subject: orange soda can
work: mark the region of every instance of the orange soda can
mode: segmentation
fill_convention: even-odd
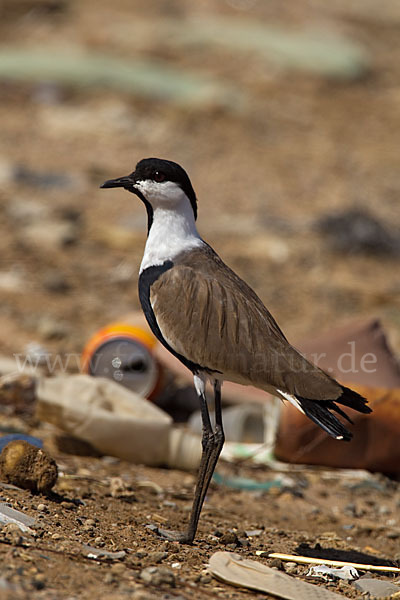
[[[162,369],[154,355],[154,350],[157,344],[157,340],[145,326],[126,323],[121,321],[109,324],[95,333],[86,344],[82,353],[81,366],[82,372],[90,375],[109,378],[121,384],[125,387],[150,400],[155,400],[162,388]]]

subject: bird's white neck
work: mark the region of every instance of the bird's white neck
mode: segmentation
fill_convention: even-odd
[[[167,260],[172,260],[183,251],[187,251],[204,244],[197,230],[194,217],[193,210],[186,196],[184,196],[179,204],[173,208],[158,207],[154,209],[152,224],[150,228],[140,269],[140,273],[149,267],[163,264]]]

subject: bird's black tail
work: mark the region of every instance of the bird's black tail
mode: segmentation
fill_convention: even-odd
[[[372,412],[371,408],[367,404],[367,400],[356,392],[342,385],[342,394],[337,400],[312,400],[295,395],[298,401],[305,414],[325,431],[329,434],[337,439],[342,439],[349,442],[352,438],[352,433],[347,430],[341,422],[331,411],[334,411],[351,423],[353,422],[344,411],[335,404],[335,402],[352,409],[365,414]]]

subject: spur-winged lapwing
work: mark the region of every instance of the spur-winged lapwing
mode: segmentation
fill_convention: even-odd
[[[371,412],[365,399],[352,390],[341,385],[327,374],[306,360],[287,340],[272,316],[254,291],[230,269],[200,236],[196,228],[197,206],[196,196],[186,171],[175,162],[153,158],[141,160],[129,176],[106,181],[101,187],[106,188],[122,187],[138,196],[145,203],[148,219],[148,234],[139,274],[139,297],[146,318],[153,333],[165,347],[193,372],[195,386],[200,400],[203,427],[202,456],[188,529],[183,533],[159,530],[160,534],[169,539],[189,543],[194,539],[203,502],[224,441],[221,413],[221,383],[226,380],[258,387],[290,402],[328,433],[339,440],[351,440],[351,434],[331,411],[335,412],[351,422],[337,403],[363,413]],[[211,424],[205,393],[206,380],[213,384],[215,399],[215,429]]]

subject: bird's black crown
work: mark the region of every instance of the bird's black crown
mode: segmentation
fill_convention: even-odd
[[[189,199],[193,210],[195,219],[197,218],[197,198],[188,175],[184,169],[179,164],[169,160],[154,158],[147,158],[139,161],[136,166],[134,174],[136,180],[141,180],[152,179],[156,181],[172,181],[179,185],[185,193]]]

